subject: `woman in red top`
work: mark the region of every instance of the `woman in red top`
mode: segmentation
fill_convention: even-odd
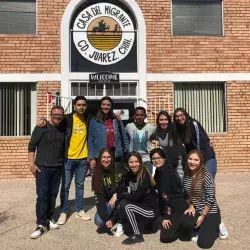
[[[113,100],[107,96],[102,98],[100,102],[100,106],[96,116],[91,120],[88,135],[88,156],[90,163],[91,168],[94,168],[96,164],[96,159],[98,158],[100,151],[104,148],[108,148],[114,153],[116,162],[121,162],[124,154],[129,152],[129,143],[124,127],[123,122],[117,119],[113,112]]]

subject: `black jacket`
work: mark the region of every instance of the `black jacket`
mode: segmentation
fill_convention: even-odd
[[[158,191],[159,195],[160,205],[160,209],[163,216],[163,219],[170,219],[172,213],[177,213],[182,215],[187,208],[187,204],[185,195],[183,190],[183,186],[180,179],[178,175],[175,171],[170,165],[166,163],[165,165],[161,167],[156,169],[155,176],[154,176],[156,183],[156,187]]]
[[[198,149],[202,151],[205,159],[205,161],[207,161],[215,157],[215,153],[213,148],[209,146],[210,140],[206,132],[199,122],[194,119],[193,118],[191,122],[190,120],[191,126],[191,138],[189,143],[185,144],[186,151],[188,154],[191,150],[196,149]]]
[[[171,146],[162,147],[166,155],[167,162],[174,168],[172,169],[176,169],[177,166],[179,162],[180,158],[181,158],[183,169],[184,173],[185,171],[187,158],[187,154],[185,148],[182,144],[174,144]]]
[[[158,214],[159,207],[158,202],[157,194],[155,188],[156,187],[152,187],[149,173],[145,171],[142,183],[139,184],[137,181],[137,176],[132,173],[131,169],[125,177],[125,182],[126,186],[129,190],[129,192],[123,193],[119,193],[118,196],[119,199],[125,199],[131,202],[133,202],[142,205],[140,206],[146,208],[150,208],[152,209]]]

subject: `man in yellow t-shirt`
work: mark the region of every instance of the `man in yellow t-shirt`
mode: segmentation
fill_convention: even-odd
[[[87,107],[87,99],[83,96],[77,96],[74,101],[74,113],[73,113],[64,117],[67,124],[66,147],[66,156],[65,173],[62,184],[61,193],[61,214],[59,219],[57,223],[61,225],[65,224],[67,219],[69,191],[71,183],[73,176],[75,176],[76,200],[76,217],[80,218],[84,220],[90,220],[90,216],[84,211],[83,197],[84,193],[84,182],[88,169],[88,164],[87,159],[88,155],[87,140],[87,125],[88,123],[85,114]]]

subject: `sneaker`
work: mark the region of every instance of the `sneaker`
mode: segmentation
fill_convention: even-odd
[[[198,240],[198,234],[196,235],[191,237],[191,241],[193,242],[197,242]]]
[[[59,226],[52,218],[49,222],[49,228],[53,230],[55,229],[59,229]]]
[[[132,235],[123,241],[122,244],[127,245],[132,245],[137,243],[141,243],[144,242],[144,238],[143,238],[142,234],[137,235],[135,234]]]
[[[122,224],[118,223],[116,224],[111,228],[111,232],[113,233],[115,237],[119,237],[123,235],[124,233],[123,227]]]
[[[78,212],[76,212],[76,217],[79,218],[80,218],[85,221],[91,220],[90,216],[86,213],[84,213],[86,212],[82,210]]]
[[[32,239],[36,239],[40,237],[41,235],[46,233],[47,231],[48,233],[48,228],[44,226],[40,225],[38,225],[34,232],[31,234],[30,238]]]
[[[57,222],[58,225],[64,225],[66,223],[67,219],[67,214],[65,213],[61,213],[59,218]]]
[[[219,226],[219,237],[222,239],[226,239],[229,235],[229,234],[222,220]]]

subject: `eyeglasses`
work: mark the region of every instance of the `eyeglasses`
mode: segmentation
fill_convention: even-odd
[[[56,117],[60,117],[60,118],[64,116],[63,114],[51,114],[51,116]]]
[[[181,118],[185,117],[184,114],[179,114],[181,115],[175,115],[175,119]]]
[[[158,157],[154,157],[156,158],[152,158],[152,161],[162,160],[164,158]]]

